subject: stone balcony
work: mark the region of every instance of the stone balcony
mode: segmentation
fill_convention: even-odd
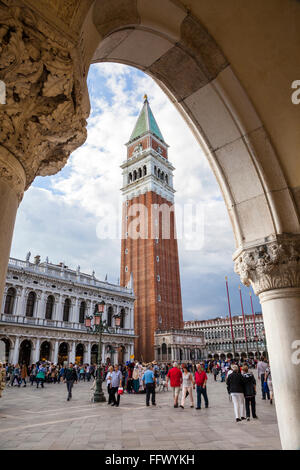
[[[25,325],[37,327],[57,328],[60,329],[73,330],[87,332],[85,325],[77,322],[66,322],[59,320],[49,320],[41,318],[3,314],[3,312],[0,316],[0,322],[11,324]],[[116,334],[122,336],[126,335],[130,336],[134,336],[134,329],[119,328],[115,327],[111,327],[110,332],[112,334]]]

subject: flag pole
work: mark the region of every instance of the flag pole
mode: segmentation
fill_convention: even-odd
[[[245,318],[243,305],[241,289],[241,286],[239,285],[240,298],[241,304],[242,313],[243,321],[244,330],[245,340],[246,344],[247,358],[249,358],[249,353],[248,349],[247,336],[246,331]]]
[[[258,340],[257,332],[256,331],[255,316],[253,307],[252,296],[250,289],[249,290],[250,299],[251,303],[251,307],[253,319],[254,330],[256,343],[257,355],[257,357],[259,357]]]
[[[227,276],[225,276],[226,286],[227,293],[228,305],[229,314],[231,330],[232,343],[233,349],[233,355],[234,355],[233,359],[235,359],[236,353],[235,349],[235,345],[233,329],[232,321],[231,310],[229,294],[228,284],[228,280]]]

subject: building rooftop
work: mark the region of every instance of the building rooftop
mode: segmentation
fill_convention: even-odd
[[[164,139],[156,121],[153,114],[148,101],[147,95],[145,94],[143,107],[139,115],[139,116],[129,140],[130,143],[146,133],[150,132],[151,133],[163,142],[165,143]]]

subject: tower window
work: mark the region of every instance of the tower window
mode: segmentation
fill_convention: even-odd
[[[128,267],[126,265],[125,270],[125,272],[128,272]]]
[[[128,207],[129,203],[128,199],[126,202],[126,206]]]
[[[162,296],[158,295],[157,299],[160,303],[161,299],[161,297]]]
[[[160,282],[160,275],[157,275],[157,281]]]
[[[158,238],[155,239],[156,244],[158,244]]]
[[[140,167],[138,170],[138,178],[141,178],[142,176],[142,170]]]
[[[158,167],[154,166],[154,174],[157,175],[157,168]]]
[[[128,249],[126,247],[125,252],[125,254],[128,254]]]
[[[159,256],[156,256],[156,261],[159,262]]]
[[[143,174],[144,176],[147,175],[147,167],[145,166],[143,166]]]

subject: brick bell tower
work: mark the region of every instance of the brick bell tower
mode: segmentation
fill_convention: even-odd
[[[183,322],[180,277],[175,222],[174,205],[173,172],[174,168],[168,160],[168,147],[152,113],[146,94],[143,106],[127,146],[127,160],[120,166],[123,170],[123,202],[120,282],[122,286],[126,286],[133,280],[134,291],[136,296],[135,309],[135,329],[138,336],[135,346],[135,358],[139,360],[148,361],[154,360],[154,334],[156,330],[168,330],[172,328],[183,328]]]

